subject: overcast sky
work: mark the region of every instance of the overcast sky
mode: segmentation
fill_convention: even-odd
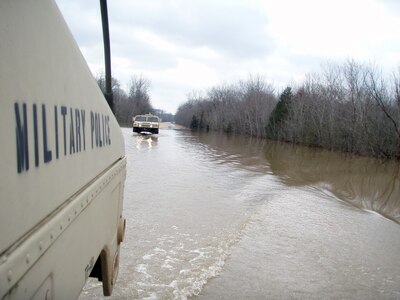
[[[178,106],[186,101],[186,95],[192,91],[205,90],[212,86],[224,83],[233,83],[246,78],[251,74],[258,74],[278,88],[301,81],[307,73],[318,71],[321,65],[327,61],[342,62],[350,58],[362,63],[374,62],[386,72],[392,72],[400,66],[400,0],[208,0],[113,0],[108,2],[111,42],[113,76],[118,79],[126,91],[131,75],[141,75],[151,81],[150,95],[153,106],[174,114]],[[99,0],[56,0],[93,73],[103,72],[103,51]]]

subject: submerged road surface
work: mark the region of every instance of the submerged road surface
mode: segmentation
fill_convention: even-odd
[[[119,277],[111,299],[183,299],[190,297],[205,299],[276,299],[309,298],[400,299],[400,227],[398,223],[400,216],[399,165],[395,163],[385,163],[364,158],[349,158],[338,154],[243,137],[228,136],[220,134],[194,134],[170,129],[163,129],[158,136],[141,136],[132,133],[130,129],[123,129],[128,163],[124,205],[124,215],[127,220],[127,231],[121,254],[121,263]],[[91,278],[82,292],[80,299],[102,299],[101,284]]]

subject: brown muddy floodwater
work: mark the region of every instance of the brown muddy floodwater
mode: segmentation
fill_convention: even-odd
[[[385,162],[368,158],[351,157],[336,153],[245,137],[211,133],[193,134],[189,131],[179,131],[170,129],[162,130],[158,136],[141,136],[132,133],[130,129],[123,129],[128,163],[124,205],[124,214],[127,219],[126,239],[123,244],[119,277],[111,299],[185,299],[189,297],[204,299],[282,299],[303,298],[400,299],[400,196],[399,163]],[[90,280],[82,292],[80,299],[100,299],[102,294],[101,285],[95,280]]]

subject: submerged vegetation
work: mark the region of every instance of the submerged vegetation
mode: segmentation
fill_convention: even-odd
[[[321,73],[308,75],[301,85],[294,87],[287,87],[278,96],[274,87],[258,77],[253,77],[235,84],[218,86],[210,88],[205,95],[191,94],[186,102],[179,107],[175,117],[176,122],[196,130],[211,130],[250,135],[335,150],[369,156],[400,159],[400,70],[387,80],[375,67],[360,64],[350,60],[341,65],[328,65]]]

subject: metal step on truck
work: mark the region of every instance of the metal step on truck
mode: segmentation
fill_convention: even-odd
[[[118,273],[120,247],[124,236],[125,221],[122,215],[124,185],[126,173],[126,160],[122,133],[110,107],[95,81],[55,2],[51,0],[24,1],[20,0],[0,0],[0,136],[1,144],[0,169],[0,299],[77,299],[89,275],[97,278],[103,282],[103,295],[111,295]],[[107,4],[102,0],[102,13]]]

